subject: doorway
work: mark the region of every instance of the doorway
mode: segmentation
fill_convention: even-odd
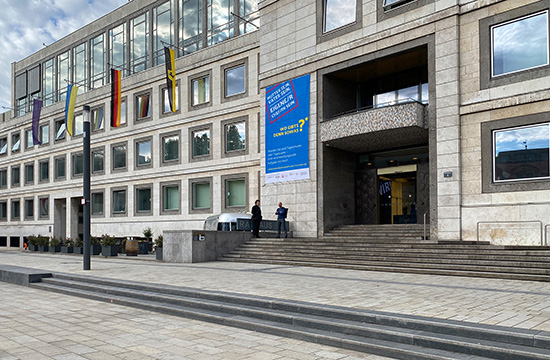
[[[417,205],[416,182],[416,171],[413,172],[401,173],[378,174],[379,198],[379,224],[417,224]]]

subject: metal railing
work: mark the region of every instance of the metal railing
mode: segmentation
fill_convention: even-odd
[[[424,211],[423,218],[423,240],[426,240],[426,222],[427,214],[429,211],[428,209],[425,213]]]
[[[518,224],[531,223],[540,224],[540,239],[541,245],[544,245],[543,232],[543,225],[542,221],[538,220],[534,220],[532,221],[481,221],[477,222],[476,229],[477,233],[476,235],[477,237],[477,241],[480,241],[479,236],[480,224]]]

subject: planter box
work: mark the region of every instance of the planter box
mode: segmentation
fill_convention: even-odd
[[[90,245],[90,251],[91,255],[99,255],[101,252],[101,245]]]
[[[76,254],[83,254],[83,247],[76,247],[76,245],[73,249],[73,252]]]
[[[74,247],[70,247],[62,246],[61,249],[61,253],[73,253],[74,249]]]
[[[49,246],[49,252],[61,252],[61,246],[59,245],[57,246]]]
[[[149,246],[148,242],[139,242],[138,245],[139,247],[138,254],[148,254],[149,250]]]
[[[156,250],[156,260],[160,260],[159,261],[163,260],[163,248],[161,248],[157,247]]]
[[[37,252],[38,250],[38,245],[31,245],[33,244],[29,245],[29,250],[32,251]]]
[[[42,246],[44,245],[38,245],[38,251],[41,252],[49,252],[49,247],[48,245]]]
[[[113,256],[117,256],[118,254],[118,246],[114,245],[115,246],[103,246],[101,251],[101,255],[106,257]]]

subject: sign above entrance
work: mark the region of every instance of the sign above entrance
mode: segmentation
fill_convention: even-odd
[[[266,150],[266,183],[270,183],[305,179],[309,179],[309,158],[308,154],[310,85],[310,74],[266,88],[266,107],[265,138]]]

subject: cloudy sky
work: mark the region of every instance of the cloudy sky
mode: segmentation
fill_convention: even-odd
[[[0,0],[0,8],[2,12],[0,19],[0,47],[1,51],[0,60],[0,106],[11,107],[11,63],[22,59],[43,47],[43,43],[50,44],[83,26],[119,7],[129,0]],[[0,108],[0,113],[8,110]]]

